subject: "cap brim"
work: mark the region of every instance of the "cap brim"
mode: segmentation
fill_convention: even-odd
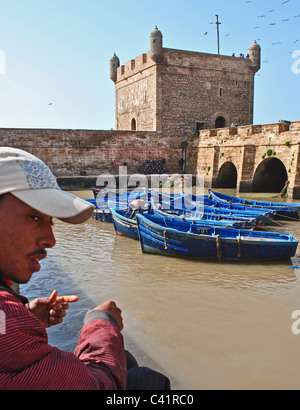
[[[23,190],[10,192],[15,196],[22,201],[33,208],[45,214],[59,219],[65,222],[73,224],[79,224],[84,222],[91,217],[94,209],[93,205],[86,201],[60,189],[30,189],[28,190]]]

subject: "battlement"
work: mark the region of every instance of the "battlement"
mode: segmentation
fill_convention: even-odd
[[[156,64],[150,57],[150,51],[147,52],[149,53],[139,55],[134,59],[127,62],[123,65],[119,66],[117,69],[117,78],[116,82],[118,82],[128,78],[129,77],[139,73],[148,68]]]
[[[286,132],[290,138],[288,139],[289,143],[298,143],[299,139],[300,125],[300,121],[291,122],[283,121],[281,122],[268,124],[256,125],[235,126],[217,129],[213,129],[201,130],[199,133],[199,140],[202,145],[206,140],[210,145],[222,142],[220,143],[236,144],[238,139],[242,139],[245,143],[245,140],[249,139],[249,143],[256,143],[256,136],[262,142],[264,138],[270,139],[274,136],[278,137],[282,136],[282,143],[285,143]]]
[[[183,68],[211,71],[222,71],[223,75],[229,72],[236,72],[240,74],[249,74],[252,66],[252,62],[249,58],[245,58],[222,55],[183,50],[163,48],[160,64],[164,66],[175,66]],[[151,57],[151,51],[149,51],[145,54],[142,54],[120,66],[117,69],[117,77],[116,82],[121,81],[139,73],[157,64]]]

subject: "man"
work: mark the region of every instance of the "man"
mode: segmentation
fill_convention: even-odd
[[[146,388],[169,388],[168,378],[147,368],[138,367],[133,357],[125,354],[122,334],[123,322],[121,311],[113,301],[106,302],[87,313],[74,354],[62,351],[49,345],[45,328],[60,323],[65,315],[68,303],[77,301],[77,296],[66,296],[58,297],[56,290],[47,298],[42,298],[29,302],[26,298],[15,293],[11,288],[12,281],[19,283],[28,283],[33,273],[40,271],[40,260],[47,256],[46,249],[55,246],[55,239],[52,229],[52,218],[55,217],[65,222],[75,224],[84,222],[92,215],[93,206],[87,202],[61,190],[57,184],[56,179],[48,167],[39,159],[24,151],[7,147],[0,147],[0,220],[1,224],[0,237],[1,242],[0,251],[0,389],[26,390],[91,389],[125,389],[127,383],[127,389]],[[129,362],[133,363],[134,369],[127,370]],[[139,379],[144,380],[146,384],[140,384]],[[156,380],[152,385],[151,378]]]

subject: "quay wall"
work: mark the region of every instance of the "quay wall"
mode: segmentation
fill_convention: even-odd
[[[5,146],[11,146],[25,150],[41,158],[51,169],[57,177],[92,176],[96,176],[105,173],[117,174],[119,167],[126,163],[128,173],[137,173],[139,166],[147,160],[157,160],[166,159],[166,168],[176,172],[180,169],[178,162],[181,157],[181,148],[177,141],[169,138],[162,138],[160,133],[147,131],[134,131],[74,130],[52,129],[0,129],[0,145]]]

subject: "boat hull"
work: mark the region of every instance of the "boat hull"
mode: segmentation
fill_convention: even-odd
[[[227,204],[239,205],[248,207],[248,209],[252,209],[255,207],[260,207],[261,209],[274,211],[275,215],[275,219],[290,218],[299,219],[300,204],[294,204],[290,203],[288,204],[272,202],[264,201],[258,201],[243,199],[236,197],[226,195],[209,190],[209,197],[217,202],[222,205]]]
[[[127,237],[137,240],[139,239],[139,235],[138,231],[137,222],[135,219],[131,219],[124,216],[124,211],[119,211],[112,209],[111,208],[111,213],[115,231],[118,235],[126,236]]]
[[[97,220],[102,222],[106,222],[111,223],[113,222],[111,212],[110,210],[102,210],[96,209],[93,213],[92,217]]]
[[[295,255],[298,243],[298,241],[289,234],[279,234],[276,236],[272,233],[265,233],[249,231],[229,229],[228,236],[222,236],[220,233],[220,227],[218,230],[212,227],[193,227],[191,232],[185,231],[181,231],[158,224],[154,222],[150,218],[143,215],[137,215],[137,221],[139,232],[139,236],[142,252],[177,257],[193,259],[222,260],[237,260],[241,261],[260,260],[275,260],[291,258]],[[232,233],[236,230],[236,234]]]

